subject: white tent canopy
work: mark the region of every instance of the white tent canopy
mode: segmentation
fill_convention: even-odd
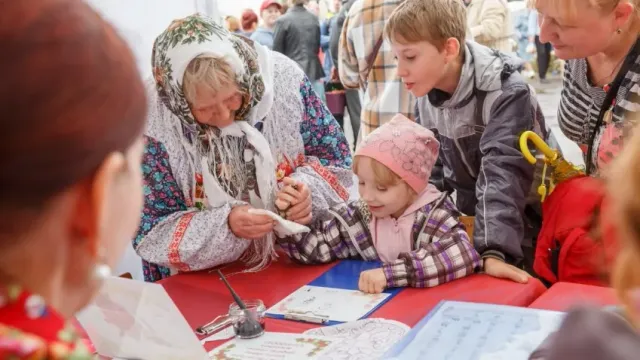
[[[190,15],[197,12],[209,15],[222,21],[217,5],[218,0],[137,0],[133,1],[127,0],[85,0],[115,26],[130,45],[136,57],[142,77],[145,78],[151,74],[151,66],[150,61],[152,45],[157,35],[167,28],[172,20]],[[235,1],[225,1],[231,3]]]

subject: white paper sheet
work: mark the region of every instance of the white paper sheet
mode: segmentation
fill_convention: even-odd
[[[267,333],[258,338],[245,340],[241,339],[235,339],[228,342],[215,349],[209,353],[211,359],[220,360],[295,360],[306,359],[317,360],[322,358],[322,356],[337,340],[329,338],[299,334],[277,333]]]
[[[333,346],[321,357],[321,360],[371,360],[380,359],[384,354],[388,350],[410,330],[410,327],[400,322],[384,319],[365,319],[333,326],[315,328],[304,332],[305,335],[324,336],[341,340]]]
[[[205,350],[186,321],[161,285],[113,277],[106,280],[104,285],[94,302],[79,314],[77,318],[89,336],[100,355],[116,358],[163,360],[176,359],[209,359]]]
[[[359,320],[387,298],[391,295],[385,293],[375,294],[367,294],[357,290],[351,290],[332,288],[319,287],[306,285],[300,288],[266,311],[268,314],[283,315],[293,311],[306,313],[310,315],[321,316],[326,316],[333,321],[345,322]]]
[[[416,360],[421,359],[479,360],[527,360],[531,354],[547,336],[558,328],[565,314],[558,312],[508,306],[447,301],[443,303],[424,320],[419,323],[403,340],[386,355],[386,359]]]
[[[249,209],[248,212],[252,214],[265,215],[270,217],[277,222],[274,230],[280,237],[290,236],[302,233],[306,233],[310,231],[308,227],[283,218],[277,214],[271,211],[263,209]]]

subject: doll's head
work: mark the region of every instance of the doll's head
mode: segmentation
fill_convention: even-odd
[[[377,129],[366,137],[356,152],[354,160],[354,173],[358,176],[360,197],[366,202],[374,216],[379,217],[394,216],[399,217],[427,187],[433,166],[438,156],[439,144],[434,135],[431,131],[401,115],[396,115],[390,122]]]

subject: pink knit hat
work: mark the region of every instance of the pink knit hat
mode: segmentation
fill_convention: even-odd
[[[374,159],[387,167],[401,178],[415,191],[419,194],[427,187],[431,172],[439,154],[439,143],[434,136],[433,132],[414,122],[402,115],[398,114],[389,122],[374,131],[365,138],[356,152],[355,156],[364,156]]]

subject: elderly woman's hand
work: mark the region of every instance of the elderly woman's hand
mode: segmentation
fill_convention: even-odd
[[[288,177],[283,179],[284,186],[278,194],[275,204],[278,209],[285,213],[285,218],[300,224],[305,225],[309,224],[312,219],[312,198],[309,188],[303,183],[302,183]]]
[[[228,217],[228,224],[233,234],[237,237],[244,239],[257,240],[262,238],[273,230],[274,226],[274,221],[268,216],[248,213],[250,212],[247,211],[253,207],[247,205],[233,208]]]

